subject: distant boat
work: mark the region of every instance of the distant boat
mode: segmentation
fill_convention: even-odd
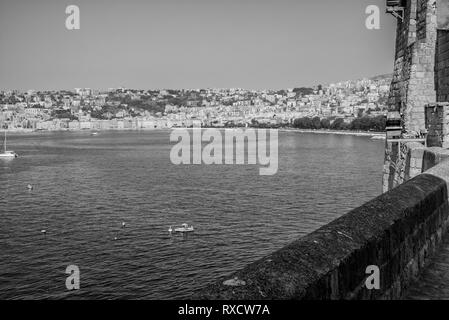
[[[92,132],[91,135],[93,136],[98,135],[98,132]]]
[[[189,226],[189,225],[185,223],[186,224],[182,224],[182,226],[178,228],[175,228],[174,231],[177,232],[193,232],[194,230],[193,226]]]
[[[19,156],[13,151],[7,151],[6,146],[6,131],[5,131],[3,147],[3,152],[0,151],[0,158],[14,158]]]

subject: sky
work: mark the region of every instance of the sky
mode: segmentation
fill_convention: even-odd
[[[437,12],[438,18],[437,17],[438,23],[438,27],[442,29],[449,29],[449,0],[441,0],[437,1],[437,8],[438,8]]]
[[[393,72],[395,33],[395,18],[385,13],[385,0],[125,0],[0,0],[0,90],[18,89],[53,90],[83,87],[101,89],[121,87],[141,89],[174,88],[225,88],[276,89],[315,85],[374,76]],[[365,10],[368,5],[378,5],[380,9],[380,30],[368,30],[365,26],[366,15]],[[65,24],[67,16],[65,10],[68,5],[77,5],[80,10],[80,30],[67,30]]]

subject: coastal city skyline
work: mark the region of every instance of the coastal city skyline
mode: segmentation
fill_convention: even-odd
[[[384,130],[388,96],[392,74],[315,86],[275,90],[250,90],[238,88],[181,89],[183,90],[169,89],[143,90],[128,88],[110,88],[106,91],[88,88],[77,88],[69,90],[38,91],[34,90],[20,91],[16,90],[0,91],[0,127],[14,131],[45,130],[67,130],[154,129],[184,127],[191,127],[195,121],[203,126],[218,127],[251,126],[273,127],[288,126],[311,129],[321,129]]]
[[[369,5],[377,5],[382,13],[386,8],[383,0],[339,1],[322,0],[318,1],[222,1],[144,1],[134,0],[126,3],[117,1],[61,1],[56,4],[51,1],[34,1],[0,2],[0,40],[7,45],[1,47],[0,76],[0,89],[65,90],[78,87],[105,89],[112,87],[144,88],[217,88],[278,89],[334,82],[344,79],[355,79],[371,75],[391,72],[394,49],[394,18],[381,14],[379,30],[368,30],[364,24],[368,16],[365,11]],[[68,5],[77,5],[80,10],[80,30],[66,30],[65,23],[67,16],[65,10]]]

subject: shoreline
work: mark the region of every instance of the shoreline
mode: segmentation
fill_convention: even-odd
[[[10,129],[2,130],[8,133],[17,134],[35,134],[44,133],[42,134],[51,133],[71,132],[82,133],[80,132],[89,133],[97,132],[116,131],[124,131],[128,132],[133,131],[162,131],[166,130],[187,129],[194,129],[196,128],[176,127],[171,128],[151,128],[129,129],[124,128],[118,129],[96,129],[74,130],[67,129],[55,130],[46,130],[24,129]],[[334,130],[318,129],[319,130],[311,129],[287,128],[276,128],[281,132],[309,133],[318,134],[352,135],[353,136],[363,136],[378,137],[378,140],[385,136],[385,132],[377,132],[355,131]],[[233,129],[248,129],[243,127],[230,127],[226,128],[222,127],[215,128],[220,130]],[[272,128],[252,128],[255,129],[274,129]],[[200,129],[211,129],[208,127],[203,127]]]
[[[279,131],[286,132],[310,133],[319,134],[330,134],[343,135],[364,136],[379,137],[383,137],[385,136],[385,132],[374,132],[358,131],[332,130],[320,129],[316,130],[312,129],[299,129],[294,128],[290,129],[279,129]]]

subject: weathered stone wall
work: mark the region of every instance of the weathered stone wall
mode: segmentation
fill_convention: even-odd
[[[416,26],[417,39],[411,48],[410,76],[405,100],[401,110],[404,116],[404,124],[406,132],[419,132],[425,128],[424,107],[426,104],[436,102],[435,79],[435,70],[436,30],[437,22],[436,11],[433,6],[434,0],[418,0],[417,7],[417,28]]]
[[[206,288],[195,298],[210,299],[392,299],[401,298],[426,265],[445,235],[449,224],[448,216],[449,212],[448,200],[449,162],[443,162],[429,171],[414,178],[302,238],[271,254]],[[378,266],[380,271],[380,290],[370,290],[366,288],[365,283],[367,277],[366,268],[372,265]]]
[[[449,54],[448,50],[449,38],[446,31],[438,30],[437,9],[436,0],[407,0],[404,21],[398,21],[397,32],[395,70],[389,98],[390,109],[401,112],[404,133],[402,137],[416,137],[426,130],[426,117],[425,106],[436,103],[438,97],[438,101],[445,101],[449,92]],[[383,188],[384,192],[407,180],[406,174],[407,168],[405,161],[407,151],[405,146],[399,147],[397,143],[386,143]],[[430,139],[436,139],[435,135],[430,134]],[[409,43],[406,48],[403,43]]]
[[[420,132],[424,127],[424,105],[435,102],[436,100],[435,81],[435,62],[437,26],[437,18],[433,0],[408,0],[404,17],[404,21],[398,20],[397,31],[395,60],[393,78],[390,90],[389,101],[389,107],[390,111],[400,111],[403,115],[404,128],[408,132]]]
[[[383,178],[383,192],[386,192],[400,185],[423,172],[428,170],[441,162],[445,159],[449,158],[449,150],[439,147],[426,147],[422,144],[417,142],[408,142],[399,144],[389,140],[386,156],[388,160],[384,163]]]
[[[437,101],[442,102],[449,101],[449,30],[438,30],[437,39],[436,52],[436,64],[435,68],[436,78],[435,80],[437,93]]]
[[[404,21],[398,19],[396,33],[396,47],[394,68],[393,77],[390,89],[389,100],[390,111],[397,111],[401,110],[402,105],[406,100],[406,95],[410,73],[411,56],[412,46],[416,40],[416,20],[417,0],[407,0],[407,5],[404,14]]]
[[[436,103],[425,106],[425,126],[428,132],[426,141],[427,149],[423,144],[416,142],[404,142],[397,140],[386,140],[385,159],[383,171],[383,192],[386,192],[409,180],[422,172],[430,168],[430,163],[432,166],[440,162],[437,160],[449,153],[444,149],[449,148],[449,103]],[[436,153],[437,155],[432,158],[434,162],[429,162],[428,156],[429,157]],[[439,147],[437,148],[429,148],[431,147]]]
[[[415,142],[399,143],[393,140],[394,141],[387,141],[386,152],[386,161],[384,162],[383,175],[383,193],[396,187],[406,181],[416,176],[422,172],[423,155],[426,147],[423,144]]]
[[[429,171],[431,169],[446,160],[449,159],[449,150],[444,149],[437,147],[431,147],[425,149],[423,154],[422,167],[422,171],[425,172]]]
[[[449,125],[449,103],[446,102],[442,103],[431,104],[426,106],[425,113],[426,123],[426,127],[428,131],[427,138],[427,145],[430,147],[436,146],[437,147],[449,148],[449,131],[448,133]]]

